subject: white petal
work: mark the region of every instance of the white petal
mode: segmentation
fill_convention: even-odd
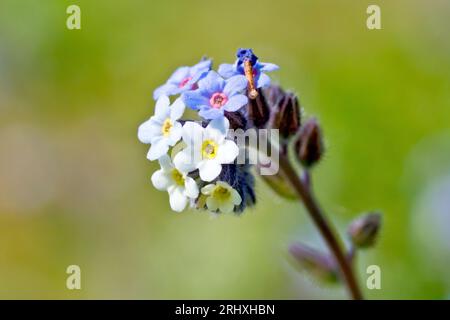
[[[230,189],[231,187],[227,182],[223,181],[217,181],[216,184],[218,186],[220,186],[227,189]]]
[[[172,181],[169,176],[168,173],[161,169],[153,173],[151,180],[155,188],[162,191],[166,191],[172,183]]]
[[[170,102],[169,98],[165,95],[161,95],[158,99],[155,106],[155,116],[157,116],[159,118],[165,118],[170,110],[169,108]]]
[[[208,197],[206,200],[206,204],[209,210],[211,211],[215,211],[219,208],[219,204],[217,200],[213,197]]]
[[[165,154],[159,158],[159,163],[161,167],[164,171],[170,171],[173,167],[172,161],[171,161],[170,157],[166,154]]]
[[[178,187],[174,189],[170,192],[169,193],[169,200],[172,210],[179,212],[183,211],[187,204],[187,198],[184,194],[182,188]]]
[[[195,198],[194,199],[198,197],[199,191],[197,184],[194,179],[190,178],[191,177],[186,177],[185,180],[185,195],[186,195],[191,198]]]
[[[157,136],[161,135],[161,126],[154,121],[154,119],[150,119],[140,125],[138,129],[138,139],[143,143],[147,143],[145,144],[151,143],[153,139]]]
[[[203,136],[204,128],[200,125],[198,123],[191,121],[187,121],[183,126],[183,132],[182,134],[183,140],[188,146],[193,147],[201,147],[201,145],[203,141]]]
[[[195,161],[195,158],[200,158],[198,157],[194,157],[192,156],[193,152],[191,148],[187,147],[181,151],[176,154],[173,161],[175,166],[180,172],[187,173],[192,171],[196,169],[199,161]]]
[[[242,201],[242,199],[240,195],[237,191],[238,190],[232,189],[230,190],[231,194],[231,200],[234,205],[240,205]]]
[[[174,121],[173,126],[170,130],[170,134],[168,138],[169,140],[170,145],[173,146],[181,139],[182,135],[182,126],[179,122],[175,122]]]
[[[149,151],[146,157],[150,160],[154,160],[158,159],[162,156],[167,153],[169,148],[167,139],[163,138],[159,138],[159,139],[153,142]]]
[[[214,189],[215,187],[215,185],[213,184],[209,184],[205,186],[201,189],[201,193],[205,195],[210,195]]]
[[[227,139],[218,147],[218,154],[217,152],[216,160],[220,163],[227,164],[231,163],[235,160],[239,153],[239,149],[235,142]]]
[[[203,181],[209,182],[215,179],[220,173],[222,169],[222,167],[220,163],[214,159],[210,160],[204,160],[200,162],[198,166],[200,177]]]
[[[224,201],[219,204],[219,208],[222,213],[228,213],[232,212],[234,208],[234,204],[230,201]]]
[[[170,117],[172,121],[173,121],[177,120],[181,118],[185,110],[185,105],[181,97],[180,97],[175,100],[175,102],[171,105],[170,110]]]

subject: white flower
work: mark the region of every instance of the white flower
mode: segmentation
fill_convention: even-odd
[[[224,116],[211,121],[206,128],[194,122],[186,122],[183,127],[182,137],[187,146],[175,156],[174,161],[177,167],[183,168],[186,172],[190,172],[198,168],[200,177],[204,181],[209,182],[215,179],[220,173],[222,169],[222,164],[228,164],[233,162],[238,155],[239,149],[234,141],[225,138],[229,127],[229,121]]]
[[[151,144],[151,147],[147,155],[148,160],[154,160],[158,159],[163,155],[167,153],[169,146],[173,146],[181,139],[182,133],[182,124],[176,121],[176,120],[180,119],[184,112],[185,106],[182,100],[179,97],[170,107],[170,99],[164,95],[157,100],[155,108],[155,115],[141,125],[138,130],[138,137],[140,141],[147,144]]]
[[[227,183],[223,181],[219,181],[215,184],[211,184],[207,185],[201,189],[201,193],[206,196],[207,196],[206,203],[207,206],[210,211],[214,211],[219,210],[224,213],[232,212],[235,206],[240,205],[242,199],[238,192],[234,189]]]
[[[197,184],[192,178],[187,176],[187,172],[181,170],[172,164],[170,157],[167,155],[163,155],[159,160],[161,169],[155,172],[154,173],[151,178],[153,185],[159,190],[168,192],[170,205],[173,211],[182,212],[188,203],[188,198],[196,199],[198,197],[199,191]]]

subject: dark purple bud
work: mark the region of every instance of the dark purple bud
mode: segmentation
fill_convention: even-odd
[[[265,97],[268,105],[272,108],[277,105],[279,101],[283,98],[286,93],[284,92],[280,86],[272,84],[266,88],[263,89],[263,94]]]
[[[354,220],[349,226],[348,230],[348,234],[353,244],[358,248],[367,248],[373,246],[375,242],[381,226],[381,213],[368,213]]]
[[[229,121],[230,125],[230,129],[234,129],[235,130],[240,129],[245,130],[247,127],[247,121],[244,115],[240,112],[239,111],[235,112],[229,112],[225,111],[225,116]]]
[[[279,129],[280,136],[285,139],[289,138],[296,134],[300,126],[300,109],[299,105],[298,100],[295,94],[291,93],[286,93],[279,99],[272,109],[272,117],[273,117],[271,125],[273,129]]]
[[[337,282],[338,278],[338,275],[334,261],[331,257],[324,254],[310,247],[300,243],[295,243],[289,246],[289,251],[302,268],[311,273],[319,279],[325,282],[332,283]]]
[[[266,100],[262,93],[260,89],[258,89],[258,94],[255,99],[249,99],[248,106],[248,116],[256,128],[264,128],[268,122],[270,118],[270,108],[266,101]]]
[[[301,164],[306,167],[310,167],[317,163],[321,158],[324,152],[323,140],[321,130],[316,120],[317,119],[312,118],[305,123],[302,127],[299,135],[295,143],[295,149],[296,155]]]

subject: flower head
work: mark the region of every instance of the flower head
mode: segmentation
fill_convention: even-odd
[[[194,199],[198,197],[199,191],[197,184],[191,177],[187,176],[187,172],[173,165],[168,155],[163,155],[159,160],[161,169],[155,172],[154,173],[151,178],[153,185],[159,190],[168,192],[170,205],[173,210],[179,212],[183,211],[188,202],[188,198]]]
[[[229,128],[229,122],[224,116],[211,121],[205,128],[194,122],[186,122],[183,127],[182,137],[187,147],[175,155],[174,162],[176,166],[188,172],[198,169],[200,177],[203,181],[209,182],[215,179],[220,173],[222,169],[222,164],[228,164],[233,162],[238,155],[239,149],[235,142],[226,138],[227,132]]]
[[[170,107],[170,99],[164,95],[157,100],[155,108],[155,115],[141,125],[138,130],[138,137],[141,142],[151,144],[151,147],[147,155],[148,160],[155,160],[167,153],[169,146],[173,146],[181,139],[182,133],[182,124],[175,120],[180,119],[184,112],[185,106],[181,99],[179,97]]]
[[[256,84],[256,88],[267,87],[270,83],[270,78],[264,73],[274,71],[280,68],[276,65],[271,63],[267,63],[259,62],[258,58],[251,49],[239,49],[237,52],[237,59],[234,64],[221,64],[219,67],[218,72],[221,76],[225,78],[229,78],[238,75],[245,75],[244,61],[249,61],[252,67],[253,75]]]
[[[245,89],[247,85],[246,77],[238,75],[225,80],[214,71],[210,71],[206,76],[198,82],[198,88],[197,90],[185,92],[182,96],[183,100],[187,106],[195,110],[199,110],[199,115],[206,119],[215,119],[223,116],[225,111],[230,112],[235,112],[248,103],[248,98],[242,93]]]
[[[191,67],[186,66],[180,67],[172,74],[165,84],[159,87],[155,90],[152,97],[156,100],[162,95],[168,95],[166,96],[176,95],[186,91],[194,89],[198,80],[208,72],[211,68],[211,60],[204,60]]]
[[[233,211],[235,207],[240,205],[242,201],[241,197],[238,192],[234,189],[227,183],[223,181],[218,181],[214,184],[209,184],[201,189],[201,193],[206,196],[206,205],[209,210],[214,212],[219,211],[223,213],[228,213]]]

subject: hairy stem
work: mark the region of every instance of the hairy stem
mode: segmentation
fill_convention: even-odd
[[[333,231],[329,221],[326,218],[313,195],[308,182],[305,183],[306,180],[302,180],[299,176],[289,160],[285,155],[280,154],[280,169],[282,170],[307,210],[312,219],[319,230],[336,261],[341,275],[352,298],[352,299],[359,300],[363,299],[361,291],[359,287],[351,264],[347,258],[340,244],[340,242]]]

